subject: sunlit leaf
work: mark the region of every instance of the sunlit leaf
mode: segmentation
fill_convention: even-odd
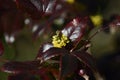
[[[74,45],[81,40],[82,37],[85,33],[86,28],[88,25],[88,18],[86,17],[83,18],[79,17],[74,19],[69,23],[67,24],[61,32],[71,40],[72,43],[73,41]]]
[[[45,52],[54,46],[50,43],[46,43],[42,45],[41,46],[38,53],[37,57],[39,57],[39,58],[43,56],[44,55],[44,51]]]
[[[61,48],[57,48],[53,47],[53,45],[49,43],[45,43],[47,44],[42,45],[40,49],[39,48],[39,52],[37,58],[38,59],[42,61],[45,61],[53,57],[67,54],[69,52],[66,50]]]

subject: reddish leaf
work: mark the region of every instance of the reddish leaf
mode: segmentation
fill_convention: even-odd
[[[61,64],[61,77],[64,77],[69,75],[75,73],[75,72],[78,68],[78,62],[77,58],[70,54],[66,54],[66,55],[62,57]]]
[[[0,25],[1,23],[0,29],[1,33],[5,35],[5,38],[8,43],[10,43],[14,42],[14,38],[18,32],[23,26],[24,21],[24,17],[22,13],[17,10],[17,7],[14,1],[12,0],[4,0],[2,1],[0,0]]]
[[[0,13],[1,11],[0,15],[1,13],[5,13],[9,11],[15,11],[17,9],[16,6],[15,2],[12,0],[0,0]]]
[[[18,6],[21,10],[30,14],[30,16],[35,17],[35,18],[40,17],[43,13],[43,5],[42,7],[43,1],[41,0],[16,0],[16,2]]]
[[[10,73],[16,74],[26,72],[31,72],[35,70],[37,70],[40,65],[39,66],[39,61],[33,61],[29,62],[8,62],[3,65],[1,70],[5,72]]]
[[[22,73],[17,74],[13,74],[8,77],[8,80],[37,80],[39,79],[35,77],[38,76],[39,77],[40,75],[40,79],[43,80],[50,80],[50,77],[46,74],[48,73],[47,69],[43,68],[39,68],[41,69],[38,69],[34,71],[31,73],[27,72],[27,73],[23,71]]]
[[[39,75],[41,80],[50,80],[50,77],[48,75],[49,70],[46,68],[41,68],[39,69],[32,74]]]
[[[43,9],[45,13],[45,14],[49,14],[55,12],[56,6],[56,4],[57,0],[44,0],[44,4],[42,5],[46,8],[44,9]]]
[[[72,45],[74,45],[80,41],[82,37],[85,33],[86,28],[88,25],[88,21],[89,21],[87,17],[82,18],[80,17],[81,18],[76,18],[71,21],[71,22],[66,25],[66,26],[61,32],[71,40],[71,42],[75,43]]]
[[[10,12],[4,14],[4,16],[3,14],[1,18],[4,30],[6,33],[17,33],[15,32],[19,31],[19,28],[20,30],[23,26],[24,21],[23,23],[24,19],[23,16],[21,12],[16,12],[18,11],[14,12]]]
[[[44,16],[42,15],[52,13],[55,8],[56,4],[56,0],[16,0],[16,2],[19,8],[23,11],[28,13],[31,17],[36,18],[37,19],[42,17],[40,16]]]
[[[27,74],[23,73],[24,74],[17,74],[8,76],[8,80],[37,80],[34,75]]]
[[[4,48],[1,41],[0,42],[0,57],[3,53],[4,51]]]
[[[2,27],[1,25],[2,28],[0,28],[4,30],[2,30],[5,37],[6,42],[10,43],[14,42],[14,37],[17,35],[18,31],[22,29],[24,25],[24,18],[21,12],[16,11],[13,11],[5,13],[1,16],[1,23]]]
[[[66,50],[61,48],[57,48],[53,47],[53,45],[49,43],[45,43],[47,44],[42,45],[40,48],[37,58],[38,59],[42,61],[45,61],[53,57],[67,54],[68,53],[70,53]]]
[[[46,43],[42,45],[41,46],[39,50],[38,56],[36,57],[42,57],[46,51],[53,47],[54,46],[50,43]]]
[[[90,68],[91,70],[96,71],[96,66],[95,59],[88,53],[87,52],[82,50],[83,51],[76,51],[71,54],[75,56],[76,56],[77,59],[83,62],[86,66]]]
[[[65,9],[63,10],[59,10],[57,11],[52,15],[45,21],[42,23],[40,23],[37,29],[34,33],[34,36],[35,38],[43,32],[47,32],[49,30],[49,26],[50,28],[56,18],[62,14],[63,12],[64,14]]]

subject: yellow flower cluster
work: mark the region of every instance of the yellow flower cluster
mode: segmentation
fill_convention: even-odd
[[[54,47],[63,48],[61,47],[66,46],[67,43],[69,43],[69,39],[67,38],[68,37],[63,34],[62,33],[61,38],[59,34],[61,32],[57,31],[56,33],[57,34],[53,36],[52,39],[52,43]]]
[[[67,0],[68,3],[73,4],[75,1],[76,0]]]
[[[103,17],[100,15],[94,15],[96,16],[92,16],[90,17],[92,21],[95,26],[100,26],[102,23]]]

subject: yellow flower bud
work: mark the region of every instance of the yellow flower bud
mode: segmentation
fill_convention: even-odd
[[[95,26],[100,26],[102,23],[103,17],[100,15],[96,15],[94,16],[90,16],[90,17],[92,21]]]
[[[76,0],[67,0],[68,3],[73,4],[75,1]]]

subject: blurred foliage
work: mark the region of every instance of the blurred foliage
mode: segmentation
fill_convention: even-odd
[[[3,45],[4,49],[4,53],[0,58],[0,64],[1,68],[2,66],[6,60],[13,61],[18,61],[22,62],[27,61],[31,61],[36,59],[36,54],[38,58],[39,56],[39,49],[44,42],[51,42],[52,36],[54,33],[55,35],[56,30],[62,30],[66,24],[67,24],[73,19],[79,16],[81,17],[87,16],[92,18],[91,24],[88,24],[92,27],[89,27],[85,28],[88,29],[84,35],[85,35],[82,39],[83,41],[88,38],[92,35],[98,30],[102,27],[110,26],[111,27],[107,29],[97,33],[90,41],[91,45],[89,50],[88,50],[96,60],[98,69],[102,75],[101,76],[106,80],[118,80],[120,79],[119,75],[120,75],[120,45],[120,29],[118,28],[115,29],[116,25],[112,25],[112,26],[108,23],[116,22],[114,18],[110,18],[115,14],[120,15],[120,1],[118,0],[65,0],[49,0],[41,1],[37,0],[39,2],[34,2],[35,0],[31,0],[32,2],[31,2],[27,0],[0,0],[0,38],[1,42]],[[4,72],[0,72],[0,80],[8,80],[8,78],[9,74]],[[65,74],[69,73],[68,67],[71,65],[66,63],[67,60],[63,57],[65,61],[66,62],[62,63],[65,69],[63,72]],[[76,79],[85,80],[81,77],[77,77],[79,76],[74,74],[73,73],[72,78],[68,76],[65,80],[73,80],[73,75]],[[56,76],[52,76],[52,74],[58,74],[56,73],[47,73],[52,79],[50,80],[55,80]],[[70,54],[67,58],[68,60],[72,58]],[[50,4],[54,5],[49,7],[49,3]],[[44,5],[45,9],[42,9]],[[74,69],[70,67],[70,70]],[[89,72],[91,75],[92,77],[92,73]],[[119,27],[119,24],[116,26]],[[35,76],[34,80],[37,77]],[[54,64],[54,60],[53,58],[53,62]],[[30,76],[32,75],[28,75],[26,76]],[[93,80],[94,78],[90,79]],[[67,49],[69,49],[68,46]],[[55,70],[52,71],[55,72]],[[97,17],[95,16],[98,15]],[[117,23],[112,23],[115,24]],[[74,59],[73,62],[74,64]],[[67,66],[64,65],[66,64]]]

